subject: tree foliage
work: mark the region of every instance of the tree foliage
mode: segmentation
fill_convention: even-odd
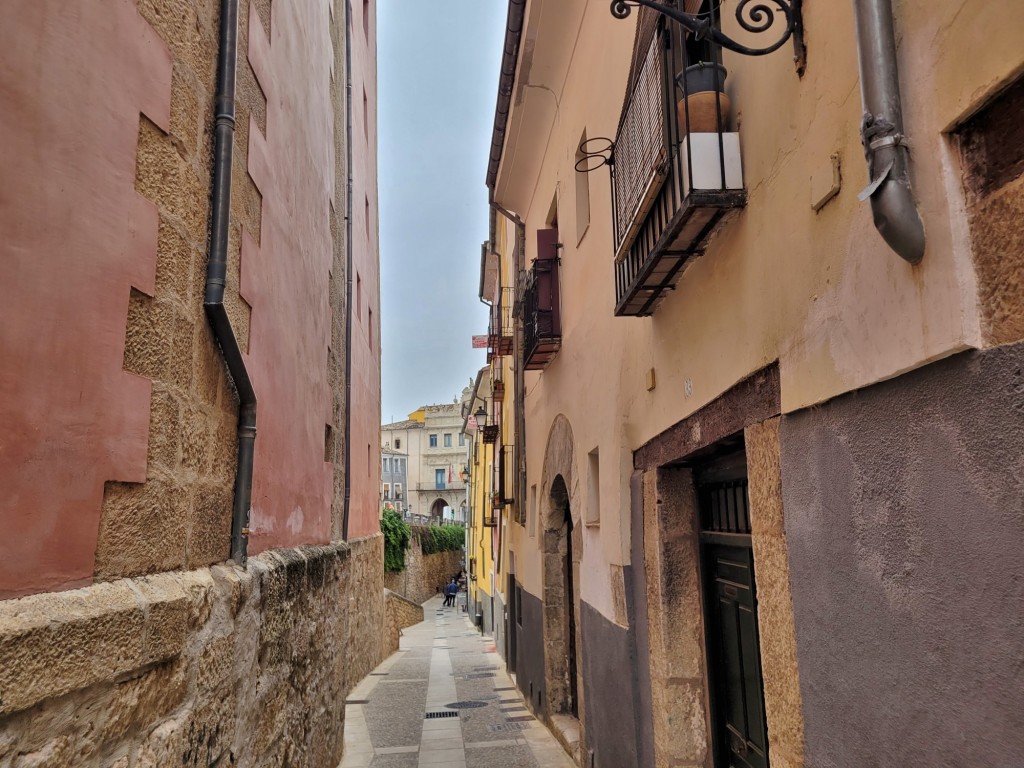
[[[384,550],[385,570],[389,572],[399,572],[405,568],[405,551],[409,546],[411,534],[410,526],[404,521],[399,513],[393,509],[385,509],[381,519],[381,530],[384,536]]]
[[[457,525],[438,526],[433,525],[429,526],[415,526],[414,530],[420,541],[421,551],[425,555],[441,552],[461,550],[465,543],[465,527]]]

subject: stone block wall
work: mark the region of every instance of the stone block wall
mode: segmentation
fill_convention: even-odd
[[[385,589],[385,630],[384,649],[385,653],[391,653],[398,650],[401,630],[408,627],[424,621],[424,612],[422,606],[415,603],[388,589]]]
[[[341,758],[345,697],[351,688],[383,659],[382,536],[377,535],[346,544],[278,550],[250,559],[247,571],[228,565],[95,584],[82,589],[0,602],[0,767],[57,766],[120,768],[131,766],[335,766]]]
[[[417,604],[421,604],[438,593],[438,588],[446,583],[463,567],[464,551],[460,550],[423,555],[418,538],[414,534],[409,549],[406,553],[406,569],[400,572],[385,574],[385,587]]]
[[[213,115],[219,23],[215,5],[201,0],[140,0],[137,11],[166,45],[171,60],[170,117],[166,130],[144,116],[139,118],[134,187],[139,195],[153,205],[158,223],[154,290],[133,290],[128,298],[123,369],[152,381],[145,482],[109,482],[105,485],[96,552],[95,578],[106,580],[183,568],[192,569],[213,564],[227,557],[230,535],[230,516],[237,444],[237,403],[202,307],[209,231]],[[265,131],[266,101],[247,58],[250,3],[239,3],[238,111],[226,303],[242,348],[248,348],[250,309],[239,292],[241,230],[259,238],[262,202],[246,170],[250,121]],[[165,513],[154,515],[152,510],[162,507]]]

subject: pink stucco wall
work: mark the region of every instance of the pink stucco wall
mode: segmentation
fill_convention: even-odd
[[[243,237],[240,292],[252,308],[248,362],[259,401],[250,546],[254,553],[271,547],[328,541],[331,535],[332,466],[324,461],[324,425],[333,424],[327,365],[332,323],[343,323],[345,318],[333,317],[327,295],[332,259],[331,207],[340,208],[345,202],[334,198],[335,127],[330,87],[333,52],[329,24],[342,22],[325,0],[274,3],[269,42],[255,12],[250,14],[249,59],[267,98],[267,134],[264,138],[255,124],[250,125],[249,172],[263,197],[261,238]],[[352,326],[352,492],[349,535],[355,537],[378,530],[380,371],[379,354],[379,277],[376,228],[375,50],[372,18],[369,37],[363,34],[362,3],[354,3],[353,34],[353,221],[354,263],[363,295]],[[364,133],[363,91],[371,108]],[[366,225],[366,199],[370,200],[370,231]]]
[[[363,301],[353,324],[351,448],[352,452],[352,495],[348,536],[356,537],[379,530],[380,467],[380,343],[380,288],[378,236],[377,141],[376,1],[364,2],[352,0],[352,25],[353,185],[353,252],[354,268],[362,286]],[[368,12],[369,18],[363,19],[364,10]]]
[[[130,290],[154,294],[158,221],[155,207],[134,190],[140,114],[167,131],[171,112],[171,55],[163,41],[137,12],[135,0],[13,0],[0,31],[0,261],[4,268],[0,295],[0,597],[85,585],[93,578],[105,481],[146,482],[151,381],[123,370]],[[332,312],[329,292],[335,241],[330,222],[345,213],[337,175],[336,124],[332,79],[345,76],[333,66],[332,28],[345,21],[339,0],[273,2],[269,40],[255,9],[249,13],[248,56],[267,101],[266,136],[254,123],[249,127],[248,170],[262,197],[261,232],[242,231],[240,291],[251,310],[246,358],[259,402],[250,551],[330,540],[340,509],[325,448],[325,427],[343,428],[332,408],[332,381],[328,351],[332,328],[346,321]],[[376,226],[376,69],[373,18],[364,34],[362,2],[355,2],[353,23],[354,259],[363,297],[353,329],[351,538],[377,530],[379,474],[379,279]]]
[[[324,461],[324,429],[332,420],[327,371],[331,316],[327,288],[333,255],[329,215],[334,179],[334,137],[329,85],[332,49],[328,20],[329,4],[320,0],[272,4],[271,38],[268,42],[257,13],[250,11],[249,60],[267,99],[267,136],[263,137],[254,121],[250,124],[249,171],[263,198],[261,230],[258,247],[253,233],[243,233],[240,291],[252,309],[247,362],[259,402],[252,502],[250,550],[255,553],[272,547],[329,541],[331,525],[331,465]]]
[[[169,120],[171,67],[168,49],[138,13],[134,0],[12,0],[4,4],[4,23],[0,25],[0,257],[0,481],[0,597],[87,584],[92,578],[104,482],[144,480],[149,416],[150,382],[122,370],[126,319],[131,286],[151,295],[155,287],[157,211],[134,190],[136,147],[141,113],[166,130]]]

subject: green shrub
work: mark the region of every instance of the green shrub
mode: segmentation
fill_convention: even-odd
[[[414,534],[419,538],[422,554],[427,555],[441,552],[461,550],[465,543],[465,527],[457,525],[440,526],[433,525],[429,526],[413,526]]]
[[[399,513],[393,509],[385,509],[381,519],[381,530],[385,538],[384,549],[385,570],[389,572],[399,572],[405,568],[405,550],[409,547],[411,533],[410,526],[404,521]]]

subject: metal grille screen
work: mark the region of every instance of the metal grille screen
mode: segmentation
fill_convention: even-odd
[[[616,251],[627,238],[634,223],[642,219],[662,178],[660,171],[666,155],[664,144],[664,116],[662,44],[660,35],[654,35],[622,119],[614,147],[614,179]]]

